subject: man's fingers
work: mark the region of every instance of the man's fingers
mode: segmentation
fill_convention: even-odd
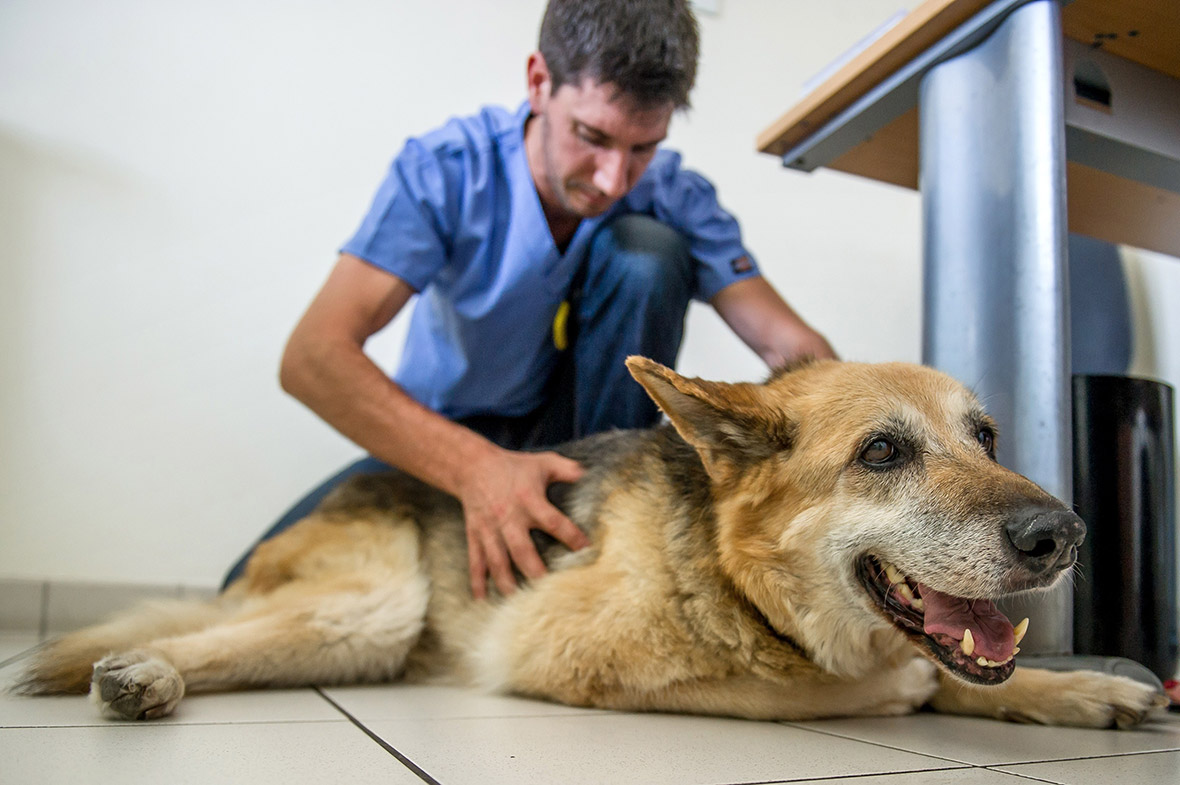
[[[589,544],[585,535],[545,499],[546,486],[555,483],[574,483],[583,476],[584,470],[577,462],[553,452],[532,454],[506,453],[504,459],[496,464],[488,482],[472,486],[462,499],[468,522],[469,566],[473,595],[478,598],[486,596],[488,574],[501,594],[510,594],[517,589],[513,566],[524,576],[533,579],[545,574],[546,568],[529,535],[529,528],[538,528],[549,533],[572,550]]]
[[[585,471],[583,467],[576,461],[557,455],[555,452],[553,455],[555,459],[549,466],[550,481],[573,483],[581,479]]]
[[[490,574],[497,588],[503,596],[507,596],[515,592],[516,586],[507,552],[502,542],[494,531],[488,531],[483,538],[484,552]]]
[[[556,508],[545,501],[538,505],[533,511],[536,527],[548,533],[572,550],[578,550],[589,545],[590,541],[586,534]]]
[[[476,537],[468,530],[468,538],[469,571],[473,598],[482,599],[486,598],[486,583],[487,567],[482,548]]]
[[[505,529],[504,538],[513,562],[524,576],[530,579],[535,579],[545,574],[546,568],[531,538],[526,530],[514,529]]]

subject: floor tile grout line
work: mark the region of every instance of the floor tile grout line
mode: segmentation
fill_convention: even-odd
[[[788,779],[745,781],[738,783],[728,783],[725,785],[789,785],[800,782],[833,782],[838,783],[847,780],[864,779],[872,777],[883,777],[944,772],[960,772],[984,767],[959,765],[950,767],[939,767],[928,769],[908,769],[896,771],[872,772],[857,774],[849,774],[810,776]]]
[[[1162,749],[1110,753],[1103,754],[1073,757],[1004,762],[984,764],[972,764],[976,767],[993,769],[997,767],[1067,763],[1088,761],[1162,754],[1180,754],[1180,748],[1166,748]]]
[[[341,724],[345,720],[335,719],[311,719],[281,720],[179,721],[173,722],[109,720],[101,722],[83,722],[68,724],[38,724],[0,725],[0,730],[44,730],[102,728],[167,728],[234,726],[267,726],[329,724]]]
[[[887,749],[909,753],[958,764],[965,767],[978,768],[989,768],[999,766],[1008,766],[1080,761],[1096,759],[1163,753],[1180,752],[1180,747],[1170,747],[1159,749],[1107,753],[1095,755],[1083,755],[1071,757],[1027,760],[1023,761],[1004,761],[984,763],[975,763],[967,761],[961,761],[928,753],[891,745],[883,742],[871,741],[853,736],[818,729],[782,720],[779,724],[801,730],[810,731],[838,738],[874,745]]]
[[[394,716],[370,717],[370,720],[384,721],[419,720],[429,721],[434,720],[462,721],[503,720],[528,719],[550,719],[554,720],[616,717],[630,713],[622,710],[587,709],[576,712],[566,711],[557,711],[551,712],[540,710],[535,713],[477,714],[462,714],[426,717]],[[561,704],[554,704],[554,709],[562,709]],[[327,693],[322,693],[327,697]]]
[[[406,756],[364,725],[361,721],[356,718],[330,697],[319,687],[313,687],[312,689],[344,716],[355,726],[394,757],[422,780],[430,785],[442,785],[440,783]]]
[[[922,752],[891,745],[883,742],[871,741],[830,731],[825,731],[795,723],[785,722],[780,722],[780,724],[800,730],[812,732],[827,736],[870,745],[893,751],[903,752],[957,765],[959,767],[978,768],[993,764],[977,764]],[[1007,764],[994,764],[998,766]]]
[[[0,669],[10,666],[29,656],[35,651],[43,646],[45,643],[37,643],[24,650],[1,661],[0,662]]]
[[[27,655],[27,651],[23,651],[17,654],[0,661],[0,669],[2,669],[21,660]]]
[[[1065,785],[1059,781],[1041,778],[1026,774],[1016,773],[988,767],[978,767],[987,771],[1008,776],[1015,777],[1028,780],[1032,782],[1043,783],[1046,785]]]

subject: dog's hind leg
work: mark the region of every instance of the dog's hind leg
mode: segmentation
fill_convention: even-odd
[[[158,600],[147,602],[104,623],[73,632],[48,643],[35,653],[22,675],[13,687],[14,692],[25,694],[85,693],[90,686],[93,663],[113,652],[126,650],[158,638],[192,632],[220,622],[231,615],[233,603],[225,600],[209,601]]]
[[[238,613],[220,623],[196,632],[154,640],[141,647],[106,658],[95,665],[91,696],[102,713],[125,719],[147,719],[168,715],[185,693],[243,688],[382,681],[396,677],[423,629],[430,584],[417,563],[417,533],[412,526],[386,527],[374,532],[344,524],[305,522],[301,535],[316,534],[316,527],[332,527],[329,538],[370,537],[372,549],[352,547],[335,553],[331,543],[318,538],[322,551],[304,551],[317,568],[294,565],[293,574],[299,575],[261,596],[248,596]]]
[[[124,719],[150,719],[170,713],[185,692],[203,692],[255,687],[275,687],[381,681],[395,677],[422,630],[427,594],[426,580],[419,578],[409,593],[405,585],[357,586],[353,577],[344,585],[290,586],[275,593],[274,599],[242,617],[190,634],[153,641],[140,648],[107,657],[95,664],[91,697],[102,713]]]

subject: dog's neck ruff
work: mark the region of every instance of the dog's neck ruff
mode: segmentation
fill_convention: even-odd
[[[765,614],[753,603],[749,603],[748,606],[753,616],[770,635],[779,642],[792,650],[804,659],[810,660],[811,658],[806,650],[791,636],[777,629]]]

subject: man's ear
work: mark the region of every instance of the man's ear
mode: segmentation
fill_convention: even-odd
[[[542,54],[538,50],[529,55],[527,62],[526,80],[527,92],[533,114],[540,114],[544,112],[545,107],[552,92],[552,78],[546,62]]]
[[[632,355],[626,361],[628,369],[666,415],[683,438],[698,450],[709,474],[718,480],[727,470],[765,459],[790,447],[790,429],[780,414],[766,410],[759,385],[733,384],[683,377],[666,367],[647,358]]]

